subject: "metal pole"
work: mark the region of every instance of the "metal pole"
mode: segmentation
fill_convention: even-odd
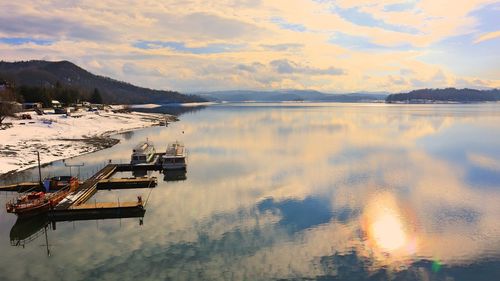
[[[48,240],[47,229],[47,224],[44,228],[45,236],[46,244],[47,256],[51,257],[49,256],[51,256],[50,251]]]
[[[38,165],[39,178],[39,182],[40,186],[44,186],[43,185],[41,177],[41,172],[40,157],[39,151],[37,151]]]

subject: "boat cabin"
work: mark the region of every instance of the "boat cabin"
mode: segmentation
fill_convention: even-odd
[[[156,152],[154,147],[150,142],[146,141],[139,144],[135,147],[134,148],[131,157],[131,164],[133,165],[149,163],[153,161]]]
[[[177,142],[170,144],[167,148],[166,152],[162,157],[162,166],[163,170],[165,170],[186,169],[186,153],[184,145],[178,142]]]

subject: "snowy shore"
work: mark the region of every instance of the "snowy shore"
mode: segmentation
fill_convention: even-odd
[[[158,125],[165,120],[165,115],[133,112],[124,112],[108,110],[95,112],[80,111],[74,113],[70,116],[50,114],[38,115],[33,112],[30,113],[32,119],[23,120],[15,118],[7,118],[3,123],[13,125],[0,130],[0,175],[27,169],[37,165],[37,156],[36,151],[40,151],[41,164],[72,157],[96,151],[114,145],[117,141],[110,138],[112,134]],[[172,119],[172,115],[166,117]]]

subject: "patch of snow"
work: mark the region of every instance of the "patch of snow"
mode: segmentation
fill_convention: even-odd
[[[110,111],[103,111],[93,112],[82,111],[74,113],[70,116],[49,114],[40,116],[31,112],[32,120],[25,120],[10,118],[5,118],[4,123],[12,123],[12,127],[0,131],[0,174],[15,170],[18,171],[37,166],[37,156],[36,151],[40,152],[41,163],[49,163],[53,161],[64,159],[98,150],[94,146],[82,140],[86,138],[108,136],[112,134],[152,126],[159,123],[159,119],[163,120],[163,115],[159,114],[139,113],[135,112],[127,113],[114,113]]]

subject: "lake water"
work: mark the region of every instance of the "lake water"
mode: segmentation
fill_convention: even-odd
[[[169,142],[177,140],[184,142],[189,151],[186,180],[164,181],[164,175],[157,172],[148,173],[159,178],[159,185],[153,189],[99,191],[91,201],[135,201],[138,195],[149,197],[144,218],[64,222],[57,222],[55,228],[42,222],[10,230],[16,222],[15,215],[0,211],[0,280],[491,280],[500,280],[500,104],[465,105],[295,104],[229,104],[212,106],[180,116],[181,120],[167,127],[156,127],[119,135],[120,143],[109,149],[68,160],[66,164],[86,163],[81,169],[73,168],[71,172],[85,178],[112,158],[114,163],[128,162],[132,147],[147,138],[155,143],[158,151],[164,150]],[[69,174],[69,169],[60,161],[42,169],[43,176]],[[20,174],[16,180],[37,179],[37,170],[31,170]],[[16,194],[0,193],[2,205]],[[129,177],[132,173],[119,173],[114,177]]]

